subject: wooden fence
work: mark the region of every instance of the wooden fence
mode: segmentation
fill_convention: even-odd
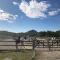
[[[33,40],[35,41],[23,41],[23,43],[22,45],[20,41],[20,44],[17,45],[18,47],[22,46],[22,47],[26,46],[24,47],[28,46],[32,47],[33,51],[35,48],[49,48],[50,51],[50,48],[60,48],[60,41],[58,40],[53,40],[47,41],[39,40],[41,41],[37,40]],[[17,44],[6,44],[9,43],[13,43],[11,42],[17,43],[14,41],[0,41],[0,43],[7,43],[5,44],[0,44],[1,47],[5,46],[3,47],[7,46],[5,47],[9,46],[7,47],[12,46],[16,47],[16,45]]]

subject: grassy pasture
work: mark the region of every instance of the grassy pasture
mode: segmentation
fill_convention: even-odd
[[[0,52],[0,60],[31,60],[32,59],[33,51],[31,50],[22,50],[18,52],[6,51]]]

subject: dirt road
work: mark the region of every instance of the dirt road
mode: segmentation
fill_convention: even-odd
[[[60,60],[60,51],[49,51],[48,49],[46,50],[47,49],[43,50],[38,50],[40,49],[36,50],[36,55],[35,59],[38,60]]]

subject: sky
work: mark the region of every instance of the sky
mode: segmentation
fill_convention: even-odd
[[[30,30],[37,30],[38,32],[41,31],[49,31],[47,30],[51,31],[55,31],[60,30],[60,0],[0,0],[0,31],[4,31],[15,32],[26,32]]]

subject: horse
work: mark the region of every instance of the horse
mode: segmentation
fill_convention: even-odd
[[[18,50],[18,45],[20,42],[20,36],[15,40],[16,44],[16,50]]]

